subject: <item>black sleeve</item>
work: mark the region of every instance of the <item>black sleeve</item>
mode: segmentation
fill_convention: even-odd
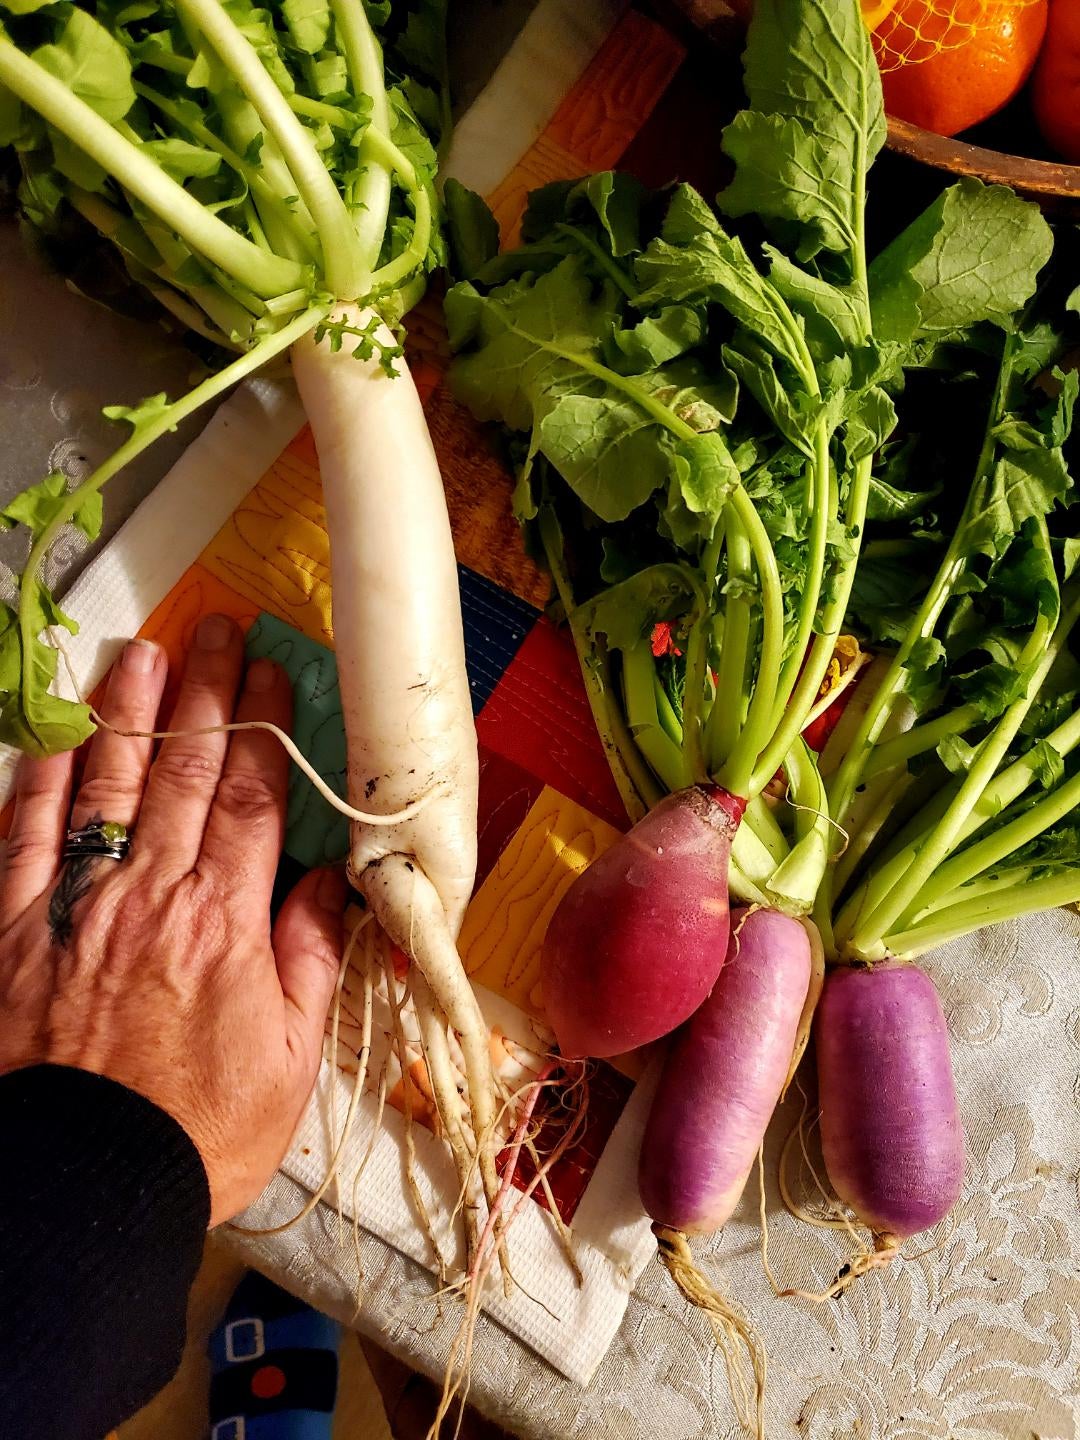
[[[41,1440],[97,1440],[147,1402],[174,1374],[184,1347],[187,1295],[200,1261],[209,1218],[209,1189],[199,1153],[180,1125],[144,1097],[104,1077],[66,1067],[41,1065],[0,1076],[0,1435]]]

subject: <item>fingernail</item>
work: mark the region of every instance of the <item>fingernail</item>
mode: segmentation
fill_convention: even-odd
[[[323,908],[336,914],[341,912],[344,906],[345,892],[344,878],[340,870],[328,869],[321,874],[316,887],[316,899]]]
[[[132,675],[147,675],[154,669],[160,648],[157,644],[149,640],[137,638],[129,642],[124,648],[121,659],[121,670]]]
[[[252,693],[264,693],[268,691],[274,686],[276,678],[276,667],[272,662],[266,659],[258,659],[252,663],[247,672],[246,685],[247,690]]]
[[[224,615],[210,615],[200,621],[196,630],[196,645],[200,650],[210,652],[222,650],[228,644],[232,631],[232,624]]]

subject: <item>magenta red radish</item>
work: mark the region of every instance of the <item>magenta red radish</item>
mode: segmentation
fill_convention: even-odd
[[[728,858],[744,804],[716,786],[696,786],[669,795],[574,881],[552,916],[542,949],[544,1007],[564,1056],[604,1058],[626,1052],[668,1034],[696,1011],[712,988],[725,958],[729,933]]]
[[[639,1188],[646,1211],[659,1224],[688,1233],[710,1233],[722,1228],[734,1210],[755,1161],[761,1141],[786,1080],[811,975],[811,946],[803,923],[772,910],[737,910],[733,914],[727,960],[711,993],[676,1038],[666,1063],[645,1131],[639,1166]]]
[[[822,1148],[828,1176],[836,1193],[878,1237],[896,1243],[943,1220],[960,1194],[964,1171],[964,1144],[953,1079],[945,1019],[935,987],[924,971],[910,964],[880,963],[868,968],[835,968],[827,976],[815,1024]]]

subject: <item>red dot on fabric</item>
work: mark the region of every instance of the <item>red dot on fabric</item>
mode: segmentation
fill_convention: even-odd
[[[271,1399],[281,1394],[286,1384],[286,1377],[284,1373],[279,1367],[271,1365],[262,1367],[251,1377],[251,1392],[258,1399]]]

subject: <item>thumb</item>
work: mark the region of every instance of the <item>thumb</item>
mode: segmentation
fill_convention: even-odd
[[[323,868],[308,873],[289,894],[279,913],[271,936],[280,984],[295,1023],[299,1038],[308,1052],[319,1050],[327,1012],[333,995],[344,946],[344,911],[348,889],[342,869]]]

